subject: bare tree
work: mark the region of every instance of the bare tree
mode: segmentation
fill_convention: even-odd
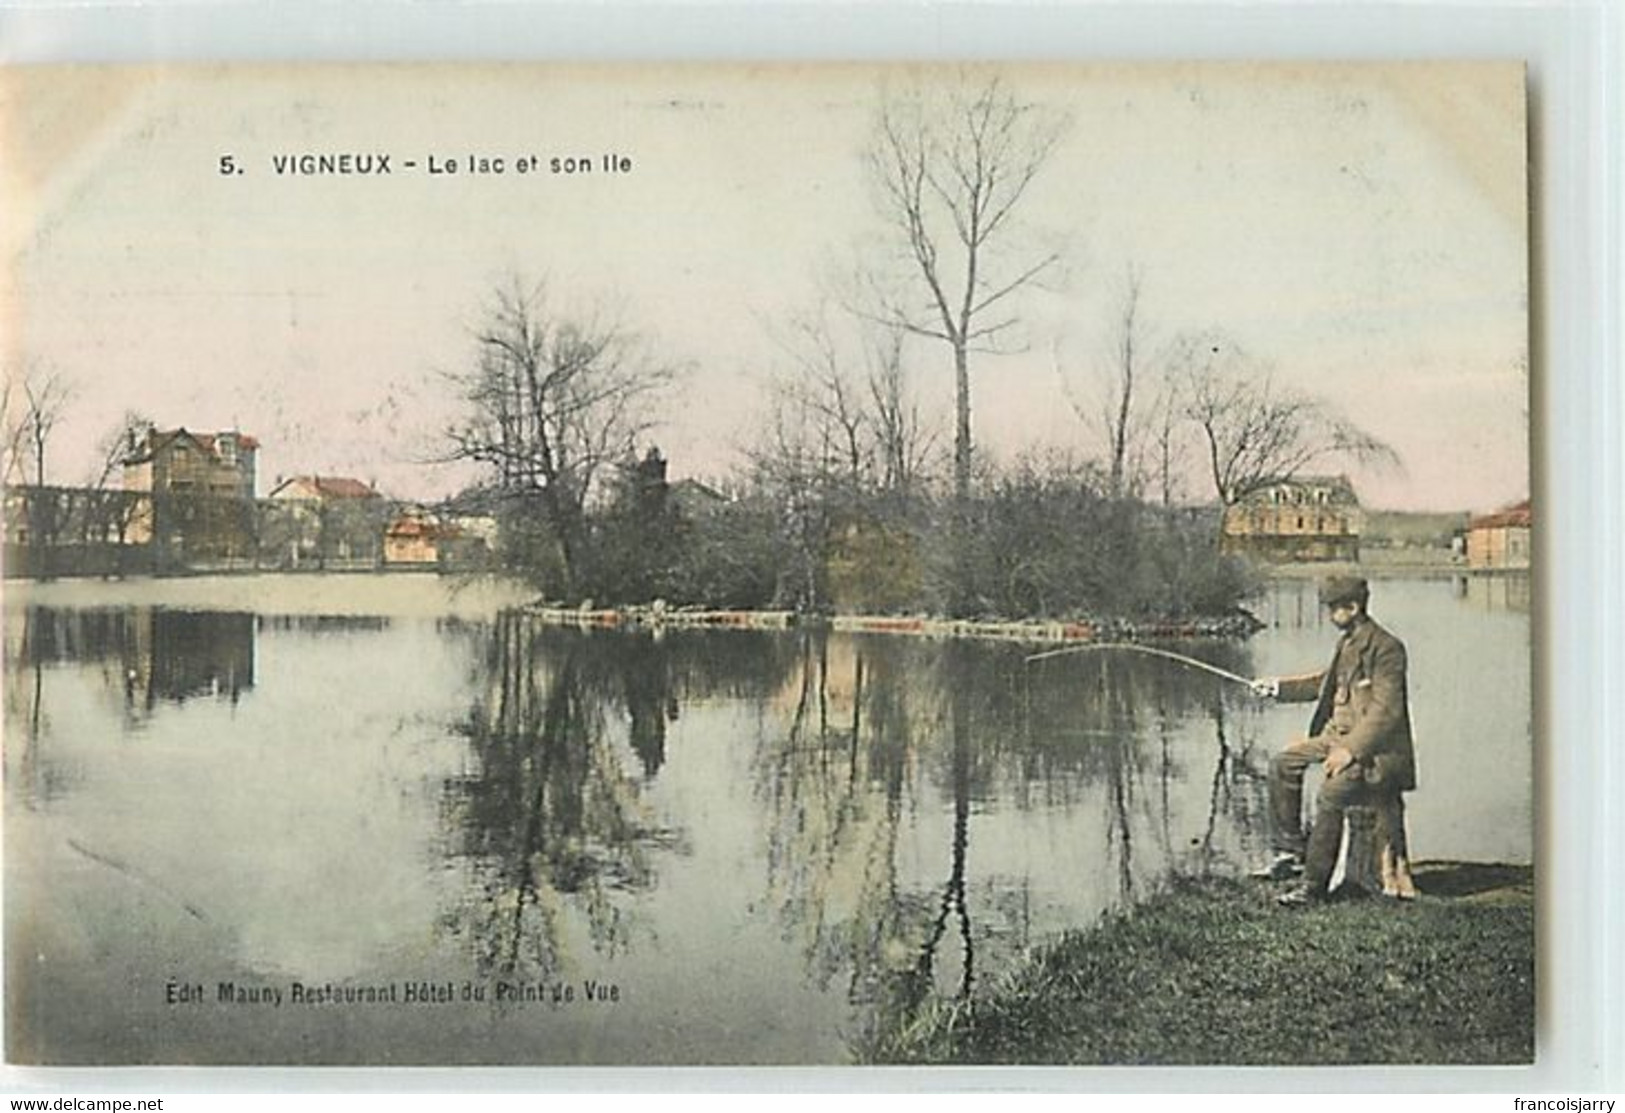
[[[1150,409],[1152,414],[1150,451],[1159,500],[1165,511],[1172,511],[1186,468],[1188,441],[1186,434],[1184,385],[1172,359],[1161,361],[1158,370],[1156,389]]]
[[[963,74],[954,85],[902,94],[887,92],[879,106],[865,158],[883,219],[901,241],[905,270],[913,278],[895,287],[880,279],[873,283],[881,321],[912,334],[944,343],[952,353],[955,381],[954,483],[960,505],[968,499],[972,472],[970,353],[995,349],[1018,321],[1010,299],[1058,263],[1058,253],[1040,249],[1009,261],[997,249],[1011,241],[1015,216],[1064,132],[1065,120],[1017,98],[997,77],[977,81]]]
[[[872,416],[867,408],[865,393],[849,352],[844,347],[824,305],[815,314],[796,316],[778,341],[791,362],[791,371],[775,385],[784,402],[775,415],[778,440],[784,442],[784,422],[791,417],[812,422],[811,434],[819,443],[818,450],[832,466],[838,460],[838,470],[851,490],[861,490],[872,473]]]
[[[0,482],[9,487],[22,481],[24,472],[26,427],[23,418],[22,390],[19,382],[8,373],[0,384],[0,436]]]
[[[1140,376],[1142,359],[1140,308],[1141,280],[1139,272],[1131,267],[1126,279],[1122,297],[1118,327],[1112,348],[1111,379],[1111,404],[1106,416],[1109,451],[1108,481],[1110,494],[1114,499],[1124,497],[1136,399],[1136,379]]]
[[[813,612],[823,606],[834,481],[831,424],[803,394],[787,391],[776,395],[758,440],[744,449],[752,467],[752,486],[769,498],[778,518],[778,533],[787,550],[774,591],[779,603],[792,603],[799,609]]]
[[[1150,416],[1146,397],[1146,383],[1153,360],[1142,310],[1142,276],[1137,267],[1128,268],[1114,303],[1099,361],[1098,390],[1072,395],[1072,407],[1084,424],[1098,435],[1105,446],[1107,491],[1114,500],[1136,493],[1143,480],[1142,468],[1147,430],[1143,426]],[[1063,372],[1057,354],[1057,370]]]
[[[795,317],[787,329],[776,330],[779,343],[790,359],[790,371],[773,385],[780,402],[773,419],[780,424],[789,416],[814,423],[817,438],[848,491],[855,493],[913,494],[926,475],[937,441],[937,432],[923,417],[903,361],[904,335],[900,329],[836,311],[827,302],[814,313]]]
[[[43,487],[46,481],[48,452],[50,439],[73,397],[73,391],[67,380],[58,372],[31,365],[19,380],[14,381],[8,376],[0,409],[0,425],[3,429],[4,442],[3,479],[7,485],[32,479],[35,485]]]
[[[753,442],[744,447],[756,489],[767,495],[780,514],[779,538],[787,554],[776,595],[804,609],[817,609],[826,602],[829,561],[843,543],[838,536],[879,526],[881,531],[904,524],[907,499],[924,475],[932,440],[910,391],[902,363],[902,338],[896,330],[836,309],[828,301],[812,312],[794,317],[786,326],[770,329],[787,358],[787,367],[773,382],[766,414]]]
[[[651,359],[643,342],[601,311],[575,317],[556,313],[549,307],[542,284],[527,284],[516,277],[494,294],[475,332],[476,358],[471,370],[454,376],[467,405],[466,419],[446,429],[447,458],[485,465],[499,494],[538,512],[558,547],[565,593],[572,593],[586,536],[586,511],[602,474],[634,452],[637,439],[653,425],[647,404],[675,378],[675,367]]]
[[[132,409],[126,411],[116,424],[97,442],[94,470],[87,476],[88,486],[98,490],[108,489],[116,476],[120,476],[125,463],[146,441],[148,435],[155,426],[153,420],[143,413]]]
[[[125,544],[133,524],[145,505],[144,497],[113,486],[115,477],[121,477],[124,465],[146,441],[155,425],[149,417],[135,410],[128,410],[98,443],[95,468],[87,477],[86,504],[87,540]]]
[[[917,493],[929,474],[937,450],[938,430],[923,414],[911,387],[903,358],[903,332],[889,327],[869,347],[868,392],[874,415],[874,437],[878,471],[877,480],[882,492],[907,498]]]
[[[1298,476],[1311,466],[1335,460],[1372,464],[1398,464],[1397,454],[1386,444],[1362,430],[1322,401],[1276,384],[1269,370],[1224,334],[1213,331],[1181,337],[1176,358],[1184,373],[1186,415],[1197,425],[1206,453],[1207,472],[1220,503],[1227,507],[1272,484]]]
[[[32,544],[39,548],[38,564],[32,574],[48,579],[54,574],[52,553],[71,517],[71,501],[60,492],[42,490],[47,480],[47,460],[50,440],[72,398],[72,389],[62,374],[31,362],[17,382],[7,375],[3,405],[4,450],[3,477],[6,486],[32,481],[36,489],[26,501],[27,533]]]

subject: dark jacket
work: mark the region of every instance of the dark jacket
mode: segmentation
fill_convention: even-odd
[[[1335,741],[1350,751],[1364,769],[1367,781],[1405,791],[1416,788],[1415,756],[1408,705],[1407,658],[1404,644],[1368,616],[1364,616],[1343,637],[1329,667],[1323,672],[1280,680],[1279,699],[1289,702],[1317,701],[1308,732],[1312,738],[1327,733],[1336,735]],[[1338,687],[1336,672],[1341,653],[1351,654],[1346,677],[1348,709],[1341,719],[1336,715]]]

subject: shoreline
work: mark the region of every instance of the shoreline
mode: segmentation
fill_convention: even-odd
[[[1273,904],[1277,885],[1236,879],[1176,878],[1166,890],[1059,938],[981,996],[929,1007],[886,1032],[868,1061],[887,1064],[1254,1065],[1405,1064],[1525,1064],[1534,1057],[1534,903],[1532,866],[1466,862],[1417,862],[1418,899],[1401,902],[1379,897],[1338,901],[1313,909],[1287,910]]]
[[[1437,557],[1405,558],[1398,554],[1383,553],[1380,557],[1358,561],[1292,562],[1258,566],[1260,577],[1266,581],[1292,581],[1315,580],[1334,575],[1358,575],[1374,580],[1409,579],[1497,578],[1527,576],[1533,573],[1531,567],[1470,567],[1466,563]]]
[[[1262,627],[1245,609],[1226,615],[1164,621],[1103,618],[1056,620],[984,618],[956,619],[930,615],[860,614],[806,615],[788,610],[738,610],[652,605],[614,607],[564,606],[539,600],[534,589],[523,581],[491,575],[444,575],[431,571],[377,573],[337,571],[325,573],[231,573],[175,577],[91,578],[5,581],[0,600],[8,613],[29,606],[96,608],[149,606],[188,610],[244,611],[279,615],[488,616],[514,609],[549,625],[591,630],[738,629],[774,630],[823,629],[836,632],[995,640],[1049,644],[1106,640],[1244,639]]]
[[[1036,620],[954,619],[920,615],[873,615],[847,614],[808,616],[791,611],[746,611],[667,609],[640,607],[588,609],[533,605],[521,609],[547,624],[592,629],[730,628],[735,629],[825,629],[832,632],[900,635],[933,638],[964,638],[1041,643],[1090,642],[1106,640],[1176,640],[1245,638],[1263,627],[1250,613],[1166,622],[1107,619],[1054,621]]]
[[[298,615],[481,616],[516,609],[547,624],[583,629],[822,629],[836,632],[1055,644],[1121,641],[1245,640],[1263,627],[1255,615],[1243,606],[1228,614],[1175,619],[1076,617],[1068,619],[955,618],[926,614],[802,614],[792,611],[638,605],[615,607],[565,606],[538,599],[534,588],[520,580],[494,575],[446,575],[430,570],[407,571],[240,572],[171,577],[89,578],[5,581],[0,596],[7,612],[24,606],[101,607],[144,606]],[[1473,569],[1449,564],[1341,563],[1273,565],[1260,570],[1263,583],[1300,583],[1335,574],[1359,573],[1374,580],[1399,579],[1504,578],[1529,575],[1526,569]]]

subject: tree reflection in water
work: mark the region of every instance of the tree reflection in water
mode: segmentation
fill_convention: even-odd
[[[576,944],[608,958],[630,945],[636,931],[632,897],[653,884],[652,850],[684,851],[681,832],[661,823],[645,799],[645,788],[666,762],[667,730],[685,699],[732,693],[759,697],[785,675],[787,653],[751,632],[714,640],[677,631],[658,638],[647,633],[591,632],[551,626],[520,612],[505,612],[491,624],[459,627],[479,644],[474,703],[457,729],[469,742],[473,768],[445,786],[446,826],[453,840],[452,854],[468,861],[477,890],[442,919],[447,932],[465,939],[483,972],[542,979],[558,973]]]
[[[1116,874],[1120,900],[1134,899],[1136,887],[1159,880],[1159,873],[1135,870],[1133,859],[1136,814],[1158,835],[1158,847],[1169,871],[1190,875],[1230,872],[1240,863],[1229,859],[1216,836],[1227,816],[1234,830],[1263,836],[1266,819],[1265,779],[1258,747],[1256,716],[1234,714],[1237,701],[1250,698],[1229,683],[1150,657],[1102,652],[1082,654],[1044,664],[1071,664],[1066,682],[1034,685],[1042,694],[1031,701],[1034,739],[1088,736],[1086,779],[1108,786],[1110,840],[1117,848]],[[1181,765],[1172,750],[1181,725],[1204,720],[1210,725],[1212,769],[1204,833],[1178,846],[1172,822],[1179,809],[1172,799],[1173,790],[1196,772]],[[1245,648],[1225,642],[1167,645],[1235,673],[1251,671]],[[1145,796],[1144,779],[1152,774],[1157,781],[1154,797]],[[1158,750],[1153,773],[1146,750],[1154,737]],[[1067,722],[1088,726],[1067,728]]]
[[[477,698],[460,730],[469,739],[474,767],[469,774],[447,785],[446,798],[461,854],[471,859],[481,892],[455,909],[447,924],[455,933],[466,931],[482,971],[541,978],[557,972],[566,912],[579,913],[594,949],[612,954],[625,943],[628,927],[613,894],[645,887],[650,882],[645,847],[668,837],[644,815],[626,757],[616,751],[605,729],[605,706],[617,678],[586,636],[545,628],[523,614],[511,611],[498,617],[486,636]]]
[[[1214,874],[1216,865],[1224,868],[1218,872],[1233,873],[1246,864],[1227,860],[1217,844],[1221,818],[1228,819],[1230,828],[1264,838],[1268,833],[1267,772],[1268,753],[1259,748],[1255,721],[1231,716],[1223,699],[1216,692],[1208,702],[1207,714],[1212,726],[1217,756],[1211,781],[1206,828],[1184,864],[1182,872],[1198,876]],[[1232,735],[1238,735],[1233,746]]]
[[[1024,647],[963,641],[938,643],[803,633],[800,664],[778,699],[784,717],[770,718],[758,755],[758,790],[767,806],[769,883],[773,906],[821,985],[845,971],[859,1029],[848,1036],[859,1051],[931,1002],[961,999],[976,991],[979,950],[995,936],[1018,948],[1028,943],[1027,883],[974,870],[973,820],[979,808],[1013,800],[1020,810],[1100,806],[1104,848],[1118,903],[1135,899],[1169,871],[1209,872],[1224,853],[1213,835],[1224,812],[1257,819],[1262,785],[1250,759],[1251,741],[1237,744],[1220,683],[1144,656],[1084,655],[1036,671],[1024,661]],[[1189,774],[1175,754],[1174,736],[1207,719],[1214,725],[1213,783],[1205,836],[1175,845],[1176,788]],[[900,829],[940,833],[945,845],[927,859],[943,863],[947,876],[936,882],[899,874],[914,864],[900,857]],[[1217,643],[1199,650],[1215,664],[1244,669],[1239,651]],[[929,818],[939,805],[948,824]]]
[[[43,737],[47,722],[44,709],[44,675],[46,655],[40,651],[38,629],[41,619],[41,608],[29,608],[24,612],[20,628],[20,641],[15,652],[8,637],[7,646],[5,705],[8,719],[25,723],[23,746],[18,756],[18,769],[15,783],[22,788],[21,799],[25,807],[32,809],[60,789],[62,777],[44,757]],[[7,734],[15,738],[15,733],[8,729]]]
[[[973,662],[966,643],[955,641],[945,649],[951,743],[950,774],[954,816],[950,852],[950,868],[937,913],[913,968],[900,980],[904,991],[900,1003],[911,1013],[916,1010],[933,983],[933,969],[950,913],[958,926],[962,949],[959,980],[953,996],[962,1000],[970,995],[974,978],[974,940],[966,893],[966,871],[968,850],[971,782],[971,703]]]
[[[898,875],[899,838],[906,810],[918,804],[922,736],[931,739],[941,713],[934,690],[919,681],[926,670],[919,644],[901,641],[886,644],[805,631],[798,636],[799,663],[773,703],[785,713],[767,716],[756,759],[758,792],[765,802],[769,899],[788,936],[798,941],[809,972],[821,990],[844,971],[854,1003],[872,1003],[931,978],[931,959],[954,901],[902,885]]]
[[[1217,682],[1150,658],[1100,653],[1029,666],[1024,645],[828,634],[671,631],[664,634],[563,630],[516,613],[467,630],[479,643],[478,696],[460,728],[470,744],[471,772],[446,786],[447,826],[476,886],[445,918],[489,973],[541,978],[556,975],[576,951],[611,957],[642,935],[635,896],[653,884],[659,849],[684,853],[683,836],[652,812],[647,791],[671,759],[667,732],[690,701],[720,696],[754,706],[761,732],[751,753],[764,842],[766,902],[818,990],[844,983],[858,1050],[934,1003],[976,993],[989,952],[1001,961],[1032,943],[1032,890],[1053,885],[1027,857],[990,844],[977,867],[977,816],[990,809],[1100,815],[1100,836],[1081,849],[1102,857],[1101,871],[1063,884],[1100,888],[1102,908],[1139,898],[1169,872],[1209,872],[1228,854],[1227,815],[1246,825],[1262,819],[1262,786],[1245,732],[1251,723]],[[1222,667],[1246,668],[1238,650],[1215,644],[1197,650]],[[1190,825],[1198,818],[1187,783],[1207,800],[1206,830]],[[1211,751],[1192,738],[1210,728]]]
[[[6,624],[5,669],[7,719],[24,727],[25,741],[18,767],[26,805],[55,796],[71,782],[70,771],[50,761],[47,744],[51,731],[51,696],[45,677],[54,669],[88,665],[102,696],[117,706],[126,737],[142,728],[166,704],[179,706],[195,699],[223,699],[234,706],[255,688],[257,619],[250,613],[189,611],[144,606],[82,609],[31,606],[21,609],[20,621]]]
[[[159,607],[137,607],[75,610],[31,606],[24,611],[21,639],[14,654],[22,666],[36,668],[65,664],[99,664],[108,691],[119,693],[125,704],[127,726],[150,716],[161,702],[181,704],[198,697],[225,698],[235,705],[255,685],[256,616],[251,613],[173,610]]]

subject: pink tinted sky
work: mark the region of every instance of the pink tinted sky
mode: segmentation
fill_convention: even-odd
[[[443,372],[467,364],[470,329],[488,292],[512,272],[545,279],[562,308],[609,301],[664,357],[690,368],[655,434],[678,475],[725,473],[765,407],[771,374],[785,362],[765,326],[813,304],[819,277],[873,248],[878,230],[858,159],[884,71],[873,68],[582,67],[17,69],[3,75],[6,368],[55,367],[77,386],[49,461],[58,482],[82,480],[98,442],[128,408],[199,431],[238,427],[261,438],[261,491],[281,473],[357,475],[402,498],[452,491],[468,474],[423,463],[455,409]],[[1527,495],[1527,222],[1522,69],[1512,64],[1148,65],[1021,67],[1005,73],[1020,94],[1068,114],[1072,127],[1029,198],[1024,235],[1065,249],[1065,271],[1026,301],[1027,351],[982,359],[974,366],[977,435],[984,450],[1006,458],[1028,446],[1095,447],[1069,401],[1093,392],[1119,277],[1132,265],[1143,275],[1143,314],[1154,336],[1222,327],[1296,387],[1317,394],[1400,451],[1403,471],[1353,473],[1368,506],[1484,510]],[[428,157],[606,154],[631,157],[629,175],[426,175]],[[396,172],[386,178],[277,176],[273,157],[304,152],[388,152]],[[953,390],[944,353],[922,343],[907,352],[926,407],[945,416]],[[246,171],[217,173],[226,152]]]

